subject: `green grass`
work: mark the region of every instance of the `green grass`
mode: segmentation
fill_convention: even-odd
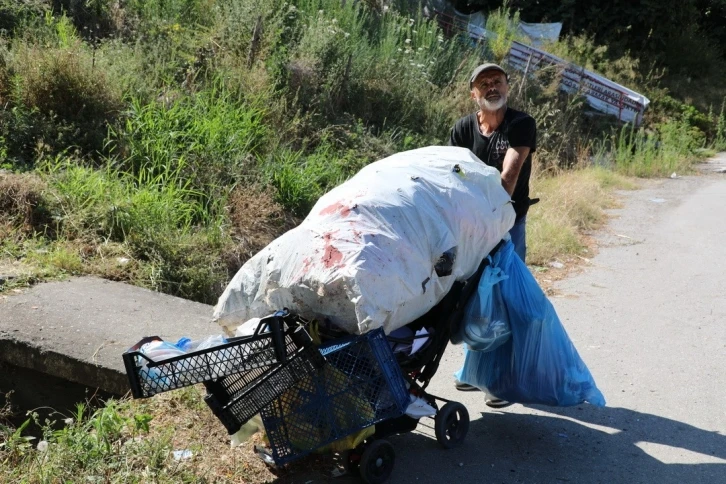
[[[129,272],[126,277],[116,276],[156,290],[209,303],[214,302],[227,275],[227,269],[220,260],[219,254],[230,241],[223,230],[222,208],[224,200],[209,200],[188,187],[190,183],[181,177],[181,162],[170,172],[149,173],[144,169],[135,175],[128,172],[121,172],[109,165],[103,170],[84,167],[65,161],[48,167],[46,176],[49,186],[55,233],[60,240],[84,242],[94,248],[88,256],[89,273],[119,273],[120,267],[109,266],[97,249],[109,243],[121,244],[132,263],[125,266]],[[49,260],[52,265],[59,266],[61,260]],[[71,267],[60,267],[67,271]]]
[[[48,418],[42,418],[32,410],[17,428],[9,423],[9,418],[18,416],[8,402],[13,403],[13,395],[0,395],[6,402],[0,409],[0,482],[11,484],[34,484],[64,482],[157,483],[202,482],[216,483],[237,482],[261,483],[274,481],[275,476],[254,453],[253,444],[259,442],[259,434],[237,448],[230,448],[227,432],[203,401],[203,388],[189,387],[142,400],[112,399],[105,402],[81,403],[71,410],[51,413]],[[175,459],[174,451],[191,451],[191,458]]]
[[[190,95],[181,95],[171,103],[154,102],[146,104],[139,99],[133,99],[122,126],[110,129],[106,143],[115,165],[121,170],[138,177],[163,179],[173,176],[176,181],[183,179],[200,192],[200,196],[218,196],[215,185],[235,183],[254,174],[257,156],[271,131],[263,122],[265,111],[260,100],[248,100],[216,84],[206,90]]]
[[[5,482],[73,482],[80,476],[118,483],[134,482],[170,482],[191,481],[195,479],[191,473],[173,464],[172,451],[172,428],[149,437],[151,415],[131,410],[130,402],[110,400],[102,407],[95,410],[80,403],[74,412],[68,415],[56,415],[54,419],[41,422],[33,414],[17,430],[0,423],[0,478]],[[34,422],[42,431],[41,439],[30,439],[23,435],[23,431]]]
[[[700,132],[683,122],[668,122],[659,126],[657,131],[648,134],[644,129],[636,129],[632,126],[626,125],[613,138],[611,155],[615,170],[624,174],[641,177],[665,176],[675,173],[685,173],[689,172],[694,161],[698,159],[697,150],[704,147],[705,139]]]

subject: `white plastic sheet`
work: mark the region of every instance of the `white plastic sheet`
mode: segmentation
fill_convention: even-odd
[[[538,47],[549,42],[556,42],[559,38],[560,33],[563,25],[561,22],[551,23],[532,23],[520,22],[518,26],[521,33],[529,39],[534,46]]]
[[[352,178],[323,196],[300,225],[281,236],[244,264],[226,288],[215,309],[214,319],[231,332],[246,321],[286,307],[307,318],[327,319],[348,333],[359,334],[381,327],[388,333],[423,315],[444,297],[455,281],[471,276],[481,261],[507,233],[514,223],[515,214],[508,195],[502,187],[499,172],[481,162],[468,149],[452,147],[429,147],[397,154],[369,165]],[[434,264],[448,250],[456,253],[451,275],[437,276]]]

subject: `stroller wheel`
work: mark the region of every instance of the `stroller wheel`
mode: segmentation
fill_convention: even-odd
[[[441,446],[447,449],[458,447],[464,440],[468,432],[470,420],[468,412],[465,406],[458,402],[448,402],[438,411],[435,417],[435,433],[437,440]]]
[[[359,466],[359,470],[362,481],[367,484],[380,484],[384,482],[389,478],[394,466],[395,458],[395,452],[392,444],[383,438],[372,442],[366,447],[361,456]]]

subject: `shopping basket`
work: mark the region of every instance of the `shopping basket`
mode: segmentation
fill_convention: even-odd
[[[182,355],[154,362],[140,350],[144,344],[161,339],[155,336],[143,339],[123,354],[123,359],[133,398],[145,398],[160,393],[204,382],[216,380],[233,375],[245,374],[237,378],[236,389],[240,390],[244,387],[257,384],[263,377],[293,360],[296,354],[304,351],[309,354],[310,337],[304,329],[297,326],[286,311],[279,311],[273,315],[262,319],[253,335],[229,339],[227,343],[209,348],[190,352]],[[310,371],[314,369],[311,364]]]
[[[382,328],[363,335],[338,339],[320,347],[321,354],[325,356],[326,364],[321,371],[309,374],[266,406],[260,411],[270,445],[272,456],[277,465],[283,465],[328,444],[387,419],[397,417],[403,414],[409,402],[409,395],[402,375]]]

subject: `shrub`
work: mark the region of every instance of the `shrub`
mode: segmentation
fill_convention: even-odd
[[[518,32],[518,27],[520,16],[518,11],[512,12],[509,7],[509,3],[505,1],[503,6],[492,12],[487,16],[486,27],[488,34],[485,46],[497,63],[503,62],[509,53],[511,47],[514,40],[523,41],[522,37]]]
[[[543,46],[544,50],[584,68],[600,74],[613,81],[634,87],[644,82],[640,69],[640,61],[626,54],[615,57],[609,52],[608,46],[596,44],[595,39],[584,34],[566,36],[556,42],[549,43]]]
[[[45,184],[36,174],[0,174],[0,221],[7,222],[26,233],[43,232],[49,222],[47,210],[43,194],[46,188]]]
[[[56,13],[68,16],[84,38],[94,42],[101,38],[116,34],[123,29],[123,5],[127,2],[122,2],[118,0],[53,0],[54,8]]]
[[[132,14],[136,14],[142,21],[152,25],[157,25],[160,23],[176,23],[188,26],[207,26],[213,23],[216,0],[128,0],[127,8]]]
[[[30,166],[48,151],[52,153],[73,150],[85,155],[101,151],[107,122],[112,121],[121,108],[122,104],[120,85],[114,79],[110,79],[97,64],[95,51],[87,47],[77,36],[73,28],[65,17],[58,19],[49,16],[45,19],[44,38],[30,41],[18,39],[13,42],[3,56],[6,63],[6,78],[10,86],[7,96],[9,101],[0,108],[0,136],[5,138],[8,154],[14,164]]]
[[[0,37],[14,35],[17,29],[33,19],[42,16],[51,9],[48,0],[0,0]]]
[[[80,41],[75,40],[70,47],[47,48],[36,45],[19,45],[15,53],[12,68],[14,75],[14,95],[16,102],[31,110],[36,109],[43,115],[58,115],[60,119],[73,122],[102,122],[117,113],[121,106],[121,94],[99,69],[95,69],[93,56],[88,52]]]

